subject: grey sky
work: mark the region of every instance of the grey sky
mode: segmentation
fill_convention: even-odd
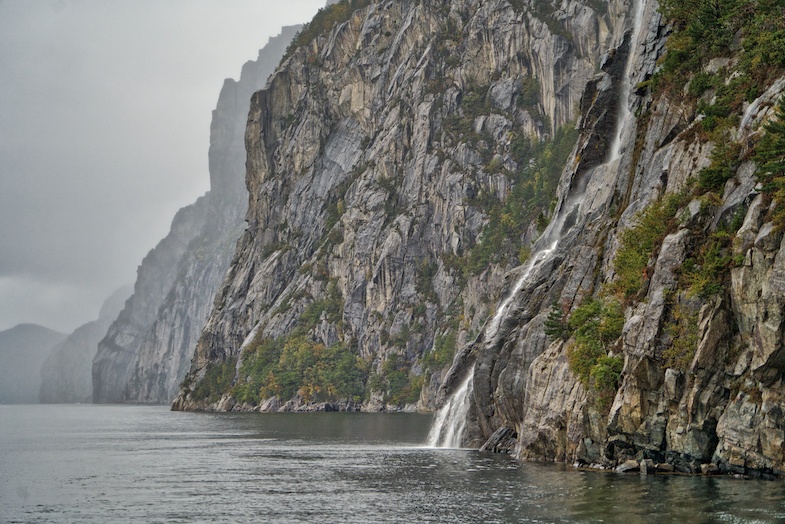
[[[237,78],[243,63],[256,57],[259,49],[284,25],[305,22],[324,4],[323,0],[0,0],[0,331],[22,322],[33,322],[66,332],[97,317],[101,303],[118,286],[132,282],[141,259],[166,233],[177,209],[192,202],[208,189],[207,156],[211,113],[225,77]]]

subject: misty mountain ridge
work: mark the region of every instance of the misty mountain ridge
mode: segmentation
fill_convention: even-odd
[[[36,324],[25,323],[13,327],[0,333],[0,404],[19,404],[38,403],[38,393],[41,383],[40,370],[43,363],[51,353],[54,346],[66,338],[67,335]]]
[[[92,403],[92,375],[91,371],[92,361],[98,349],[98,344],[105,336],[109,327],[124,307],[125,303],[132,293],[131,286],[125,286],[115,291],[103,304],[97,320],[85,324],[79,327],[54,347],[40,368],[41,384],[39,392],[39,402],[44,403]]]
[[[196,342],[230,262],[236,241],[242,234],[249,195],[245,185],[245,132],[251,94],[264,86],[300,26],[287,26],[259,51],[258,58],[243,64],[239,80],[225,79],[212,117],[208,157],[211,189],[193,204],[178,211],[169,233],[144,259],[139,267],[133,294],[100,343],[92,364],[93,401],[97,403],[140,403],[153,404],[170,403],[189,367]]]

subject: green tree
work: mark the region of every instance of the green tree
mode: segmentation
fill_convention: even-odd
[[[785,228],[785,95],[779,101],[775,119],[768,122],[764,127],[766,132],[758,144],[754,157],[759,166],[757,174],[759,179],[763,184],[762,191],[775,199],[777,205],[772,219],[779,230]]]
[[[544,323],[544,331],[551,341],[560,340],[567,340],[570,335],[570,331],[568,323],[566,322],[564,309],[555,302],[552,306],[547,318]]]

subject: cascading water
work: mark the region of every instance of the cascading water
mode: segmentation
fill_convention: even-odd
[[[585,188],[581,187],[579,191],[566,202],[537,241],[533,254],[510,292],[502,302],[485,330],[489,341],[498,336],[500,324],[514,298],[529,278],[533,271],[546,261],[557,247],[562,234],[562,230],[568,217],[580,207],[581,200],[580,196]],[[428,446],[432,447],[453,448],[461,447],[469,409],[471,401],[472,383],[474,372],[472,368],[460,387],[456,390],[447,402],[439,411],[428,436]]]
[[[487,341],[498,338],[501,322],[514,298],[527,282],[534,271],[547,260],[557,248],[560,241],[564,236],[563,230],[568,218],[576,211],[579,215],[587,184],[585,180],[573,189],[561,205],[545,231],[535,244],[532,256],[510,292],[499,306],[494,316],[485,329]],[[428,445],[432,447],[459,448],[463,442],[463,435],[467,422],[467,415],[470,406],[474,372],[473,367],[461,385],[440,410],[429,433]],[[634,46],[642,24],[645,0],[634,0],[633,24],[630,39],[629,49],[620,91],[619,109],[616,124],[616,130],[606,162],[595,169],[606,168],[618,163],[623,153],[624,133],[632,116],[629,105],[632,71],[635,60]]]
[[[634,10],[633,25],[630,37],[630,48],[627,55],[627,59],[621,84],[620,95],[620,101],[616,124],[616,132],[610,148],[610,157],[606,163],[610,164],[620,159],[622,155],[623,135],[624,131],[628,128],[627,121],[632,115],[629,105],[629,98],[631,90],[631,85],[632,69],[635,63],[634,45],[637,40],[642,23],[644,11],[644,0],[634,0]]]
[[[438,412],[437,417],[429,433],[427,445],[431,447],[454,448],[461,447],[464,432],[466,424],[472,386],[473,370],[472,370],[455,393],[450,398],[443,408]]]

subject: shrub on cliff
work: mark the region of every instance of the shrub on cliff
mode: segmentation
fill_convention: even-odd
[[[192,394],[193,399],[202,400],[208,402],[214,402],[220,399],[223,394],[228,391],[234,378],[235,373],[236,357],[223,362],[210,362],[207,367],[204,378],[197,384]]]
[[[712,141],[722,144],[738,123],[736,119],[745,102],[751,102],[769,85],[785,71],[785,3],[779,0],[661,0],[660,7],[662,12],[674,25],[674,31],[667,41],[667,52],[662,61],[662,66],[651,81],[651,85],[656,93],[668,93],[676,97],[686,95],[695,105],[697,113],[705,116],[697,129],[707,133]],[[713,58],[732,58],[726,68],[706,68]],[[716,181],[720,171],[707,172],[712,178],[706,181]],[[709,101],[700,97],[713,88]],[[689,81],[688,89],[683,89]]]
[[[283,340],[265,340],[244,353],[242,363],[238,372],[238,383],[231,391],[238,401],[254,404],[273,396],[285,401],[298,396],[306,402],[316,401],[347,400],[359,401],[363,398],[368,367],[359,357],[340,344],[327,347],[304,336],[296,336]]]
[[[601,401],[606,401],[616,391],[623,365],[623,358],[611,353],[612,347],[621,335],[624,324],[624,316],[622,306],[617,300],[591,298],[573,311],[567,323],[570,332],[574,337],[574,343],[568,346],[567,352],[570,368],[584,386],[589,387],[599,393]]]
[[[292,55],[296,49],[308,44],[317,37],[325,34],[332,29],[335,24],[347,21],[356,10],[366,7],[372,3],[372,0],[343,0],[330,6],[319,10],[311,21],[303,27],[287,48],[283,60]]]
[[[608,287],[609,291],[625,301],[639,297],[644,290],[650,273],[648,266],[656,248],[660,246],[664,237],[676,226],[676,214],[678,210],[685,202],[685,194],[672,194],[656,202],[637,215],[637,225],[621,233],[621,243],[614,261],[614,270],[616,277]]]

